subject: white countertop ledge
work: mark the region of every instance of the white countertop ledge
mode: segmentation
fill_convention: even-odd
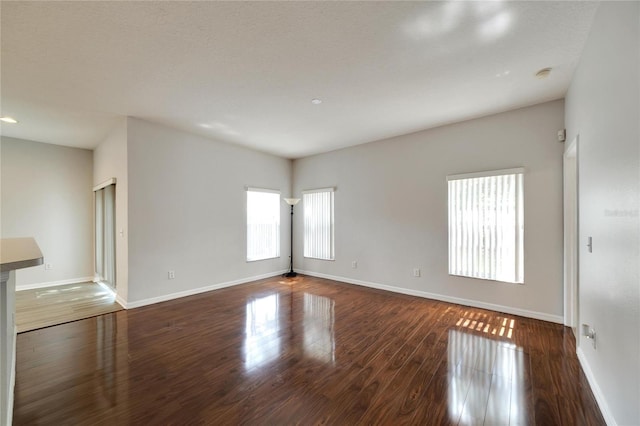
[[[40,265],[43,263],[43,256],[37,244],[33,238],[9,238],[0,240],[0,272],[4,272]]]

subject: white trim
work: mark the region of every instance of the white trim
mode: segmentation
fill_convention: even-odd
[[[296,272],[306,275],[338,281],[392,292],[452,303],[457,304],[500,312],[562,324],[564,320],[562,316],[516,308],[507,306],[448,296],[399,287],[342,277],[308,271],[298,270]]]
[[[245,189],[246,191],[257,192],[273,193],[277,194],[281,194],[281,191],[279,190],[274,189],[262,188],[252,187],[246,186]]]
[[[128,304],[126,300],[119,295],[117,293],[115,299],[117,303],[121,305],[124,309],[128,309]]]
[[[62,285],[89,282],[94,282],[94,277],[79,277],[81,278],[76,278],[64,280],[54,281],[41,283],[27,284],[16,286],[16,291],[19,291],[35,289],[50,287]]]
[[[115,184],[116,184],[116,179],[117,178],[113,177],[93,187],[93,190],[94,192],[104,188],[110,185]]]
[[[180,298],[202,293],[233,286],[250,282],[281,275],[289,271],[286,269],[279,271],[265,274],[216,284],[164,295],[132,302],[121,303],[116,297],[116,300],[126,309],[131,309],[153,304]]]
[[[576,135],[566,147],[563,157],[563,261],[563,285],[564,293],[563,302],[565,319],[563,324],[574,329],[579,325],[578,311],[579,303],[578,297],[579,275],[579,193],[578,147],[580,135]],[[572,194],[575,198],[574,211],[570,209]],[[569,166],[573,163],[573,167]]]
[[[12,363],[10,371],[9,384],[7,399],[7,425],[11,425],[12,421],[14,402],[15,387],[16,367],[17,343],[17,328],[14,323],[13,342],[12,346],[13,350]]]
[[[468,173],[449,175],[447,177],[447,181],[482,177],[495,176],[515,174],[524,174],[525,169],[522,167],[516,168],[497,170]]]
[[[605,421],[608,426],[617,426],[614,416],[613,416],[602,391],[597,382],[588,362],[584,353],[580,347],[578,347],[576,353],[581,366],[593,393]]]
[[[304,190],[303,189],[302,194],[306,194],[322,192],[335,192],[337,188],[333,187],[329,187],[327,188],[321,188],[309,190]]]

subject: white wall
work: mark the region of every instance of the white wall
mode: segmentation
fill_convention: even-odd
[[[93,185],[95,186],[111,178],[116,178],[116,290],[119,303],[126,304],[128,297],[128,197],[127,144],[127,119],[123,117],[94,151]]]
[[[640,227],[639,213],[640,73],[640,4],[636,2],[603,2],[598,9],[589,38],[568,93],[566,103],[566,120],[569,139],[579,135],[579,206],[580,212],[579,309],[580,321],[595,328],[597,339],[596,350],[586,338],[580,341],[579,356],[609,424],[640,425],[640,296],[639,251]],[[587,236],[593,237],[593,253],[585,252]]]
[[[272,275],[287,268],[289,244],[289,214],[283,202],[281,212],[281,257],[277,259],[246,263],[246,186],[280,189],[287,198],[291,187],[291,161],[244,148],[218,142],[134,118],[128,118],[129,248],[129,284],[128,303],[133,306],[153,300],[159,300],[173,294],[187,294],[201,288],[236,282],[263,275]],[[176,278],[168,281],[168,270],[175,270]]]
[[[1,195],[2,199],[1,238],[34,237],[41,248],[45,262],[53,265],[52,269],[46,271],[44,265],[17,271],[16,282],[17,287],[88,280],[93,276],[92,233],[93,226],[92,169],[92,151],[83,149],[58,146],[6,137],[2,137],[1,150]]]
[[[561,322],[563,310],[562,267],[562,159],[563,145],[557,142],[557,131],[564,127],[563,100],[535,106],[302,159],[294,161],[294,194],[299,197],[302,190],[336,185],[335,202],[336,261],[305,260],[302,256],[302,214],[296,216],[296,267],[304,271],[328,275],[349,281],[378,284],[414,294],[486,307]],[[461,173],[509,168],[525,166],[525,284],[521,285],[458,277],[448,275],[447,175]],[[421,268],[422,275],[419,279],[412,276],[413,267]],[[352,260],[358,260],[358,269],[351,269]]]

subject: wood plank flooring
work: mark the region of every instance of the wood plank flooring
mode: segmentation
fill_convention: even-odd
[[[14,424],[72,425],[115,424],[347,424],[494,425],[605,425],[575,354],[575,342],[571,330],[560,325],[488,311],[369,289],[311,277],[275,278],[21,334],[17,343],[17,367]]]
[[[123,309],[115,300],[115,295],[104,287],[96,283],[86,282],[29,290],[16,291],[16,325],[19,333],[69,322],[118,311]]]

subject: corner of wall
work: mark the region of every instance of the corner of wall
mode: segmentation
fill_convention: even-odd
[[[128,139],[129,117],[122,117],[95,150],[93,155],[94,173],[94,186],[110,178],[116,178],[116,228],[117,232],[116,243],[116,290],[118,302],[126,307],[126,303],[128,296],[128,212]]]
[[[602,2],[597,9],[590,33],[567,93],[565,111],[568,142],[579,136],[579,234],[581,238],[579,256],[579,324],[588,324],[598,332],[598,347],[582,346],[577,349],[579,360],[607,424],[640,424],[640,333],[640,296],[638,258],[640,251],[640,223],[638,216],[640,185],[640,152],[638,144],[640,137],[640,5],[636,2]],[[593,251],[586,251],[586,236],[593,237]]]

